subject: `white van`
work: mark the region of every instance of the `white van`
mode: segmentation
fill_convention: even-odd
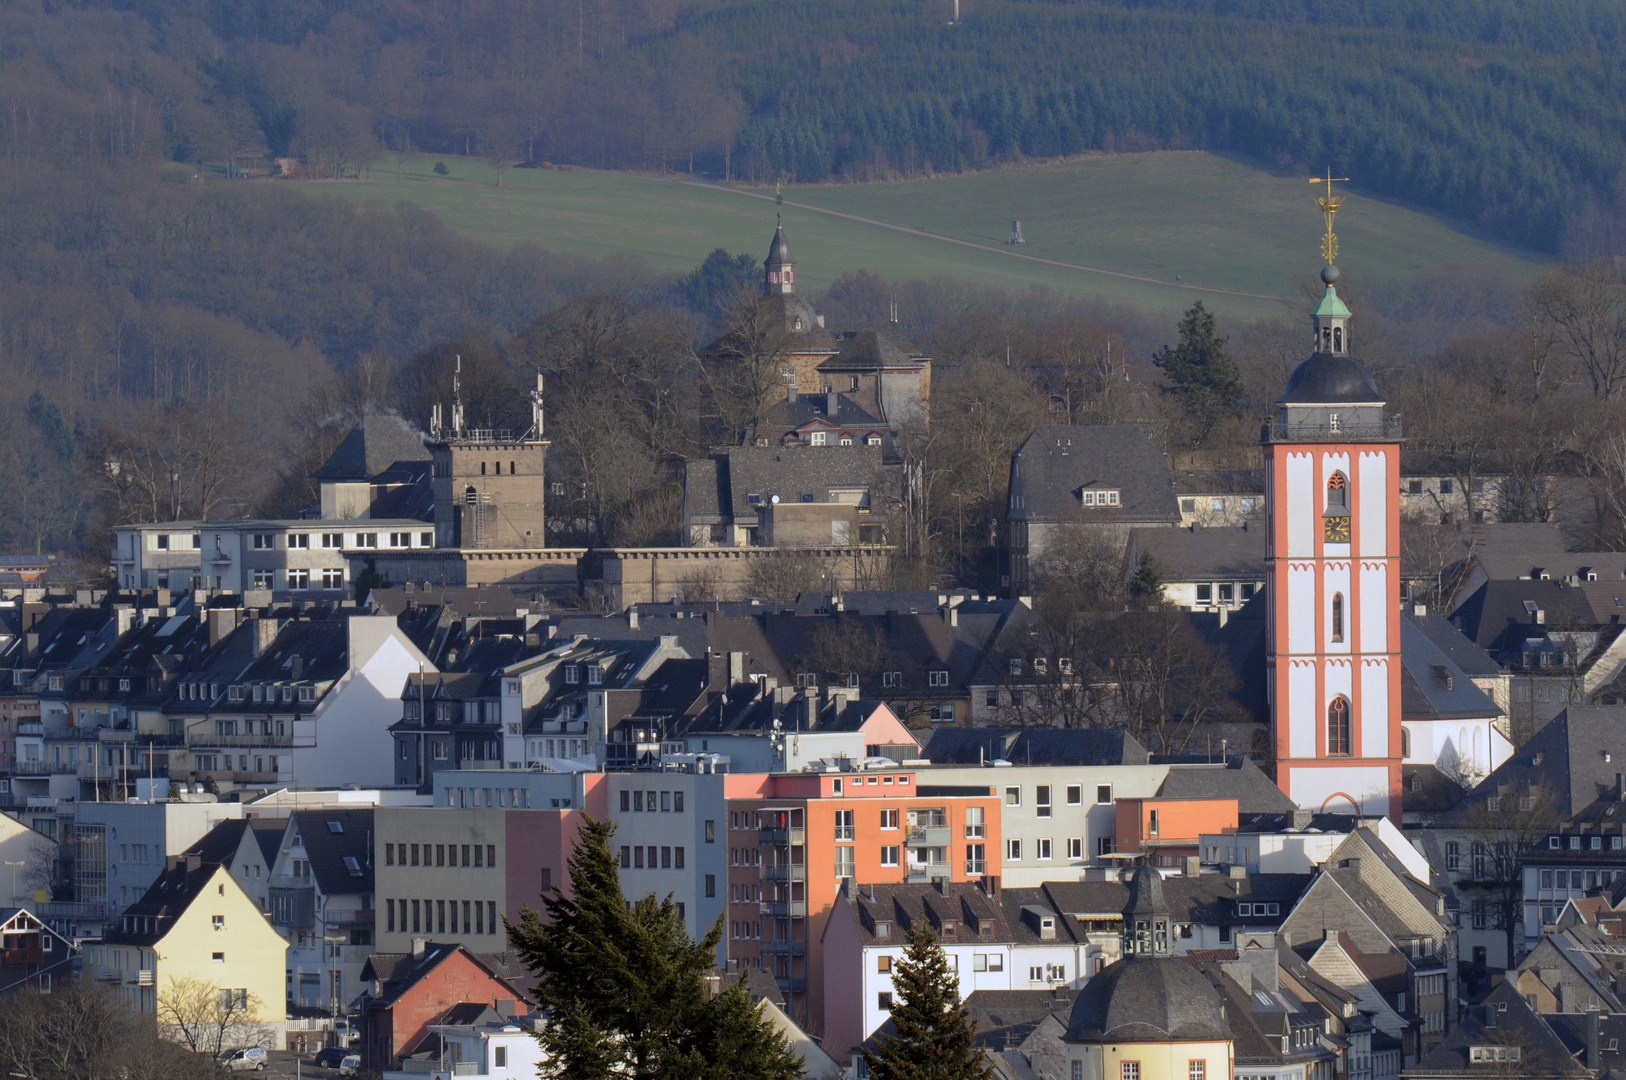
[[[260,1047],[250,1047],[222,1053],[218,1059],[221,1066],[228,1071],[262,1071],[266,1068],[268,1059],[267,1051]]]

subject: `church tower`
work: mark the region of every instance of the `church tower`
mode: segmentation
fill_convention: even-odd
[[[790,294],[794,293],[795,264],[790,255],[781,223],[776,229],[765,264],[764,293],[767,295]]]
[[[1340,202],[1327,179],[1327,196],[1317,200],[1328,224],[1322,245],[1324,294],[1312,312],[1313,352],[1290,376],[1276,414],[1263,433],[1268,541],[1266,567],[1269,613],[1267,671],[1277,783],[1298,806],[1309,810],[1399,817],[1401,807],[1399,537],[1399,422],[1384,412],[1384,402],[1370,374],[1351,356],[1350,311],[1337,294],[1336,239],[1331,226]]]

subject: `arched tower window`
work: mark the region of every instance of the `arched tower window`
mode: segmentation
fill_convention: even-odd
[[[1327,487],[1327,508],[1329,513],[1335,511],[1347,511],[1348,507],[1347,488],[1347,479],[1341,471],[1335,471],[1329,479]]]
[[[482,460],[480,468],[481,474],[483,476],[487,474],[487,463]]]
[[[1331,642],[1342,642],[1344,638],[1344,598],[1342,593],[1338,592],[1333,595],[1331,603],[1331,615],[1330,638]]]
[[[1327,754],[1346,756],[1351,755],[1352,737],[1350,703],[1344,695],[1338,695],[1330,703],[1327,714]]]
[[[1341,354],[1344,350],[1344,336],[1343,327],[1339,326],[1335,326],[1333,330],[1333,351]]]
[[[1402,726],[1401,733],[1401,749],[1403,758],[1409,758],[1411,755],[1411,734],[1408,728]]]
[[[475,487],[469,485],[465,491],[464,501],[466,505],[473,506],[477,504],[478,498],[478,493]]]

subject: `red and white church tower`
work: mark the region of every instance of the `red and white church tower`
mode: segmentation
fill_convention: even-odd
[[[1384,402],[1370,374],[1350,354],[1350,311],[1337,295],[1336,241],[1330,225],[1338,204],[1329,186],[1328,199],[1319,200],[1328,221],[1322,274],[1326,291],[1313,311],[1313,354],[1291,374],[1276,415],[1263,431],[1268,541],[1266,568],[1269,609],[1267,669],[1277,784],[1299,807],[1319,812],[1399,817],[1401,809],[1401,682],[1399,572],[1399,423],[1384,411]]]

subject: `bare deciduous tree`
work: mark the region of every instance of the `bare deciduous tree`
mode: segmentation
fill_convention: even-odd
[[[273,1034],[261,1016],[262,1004],[256,995],[189,976],[169,979],[169,985],[158,993],[156,1008],[157,1025],[162,1032],[197,1053],[214,1057],[224,1052],[252,1046],[265,1046]]]

